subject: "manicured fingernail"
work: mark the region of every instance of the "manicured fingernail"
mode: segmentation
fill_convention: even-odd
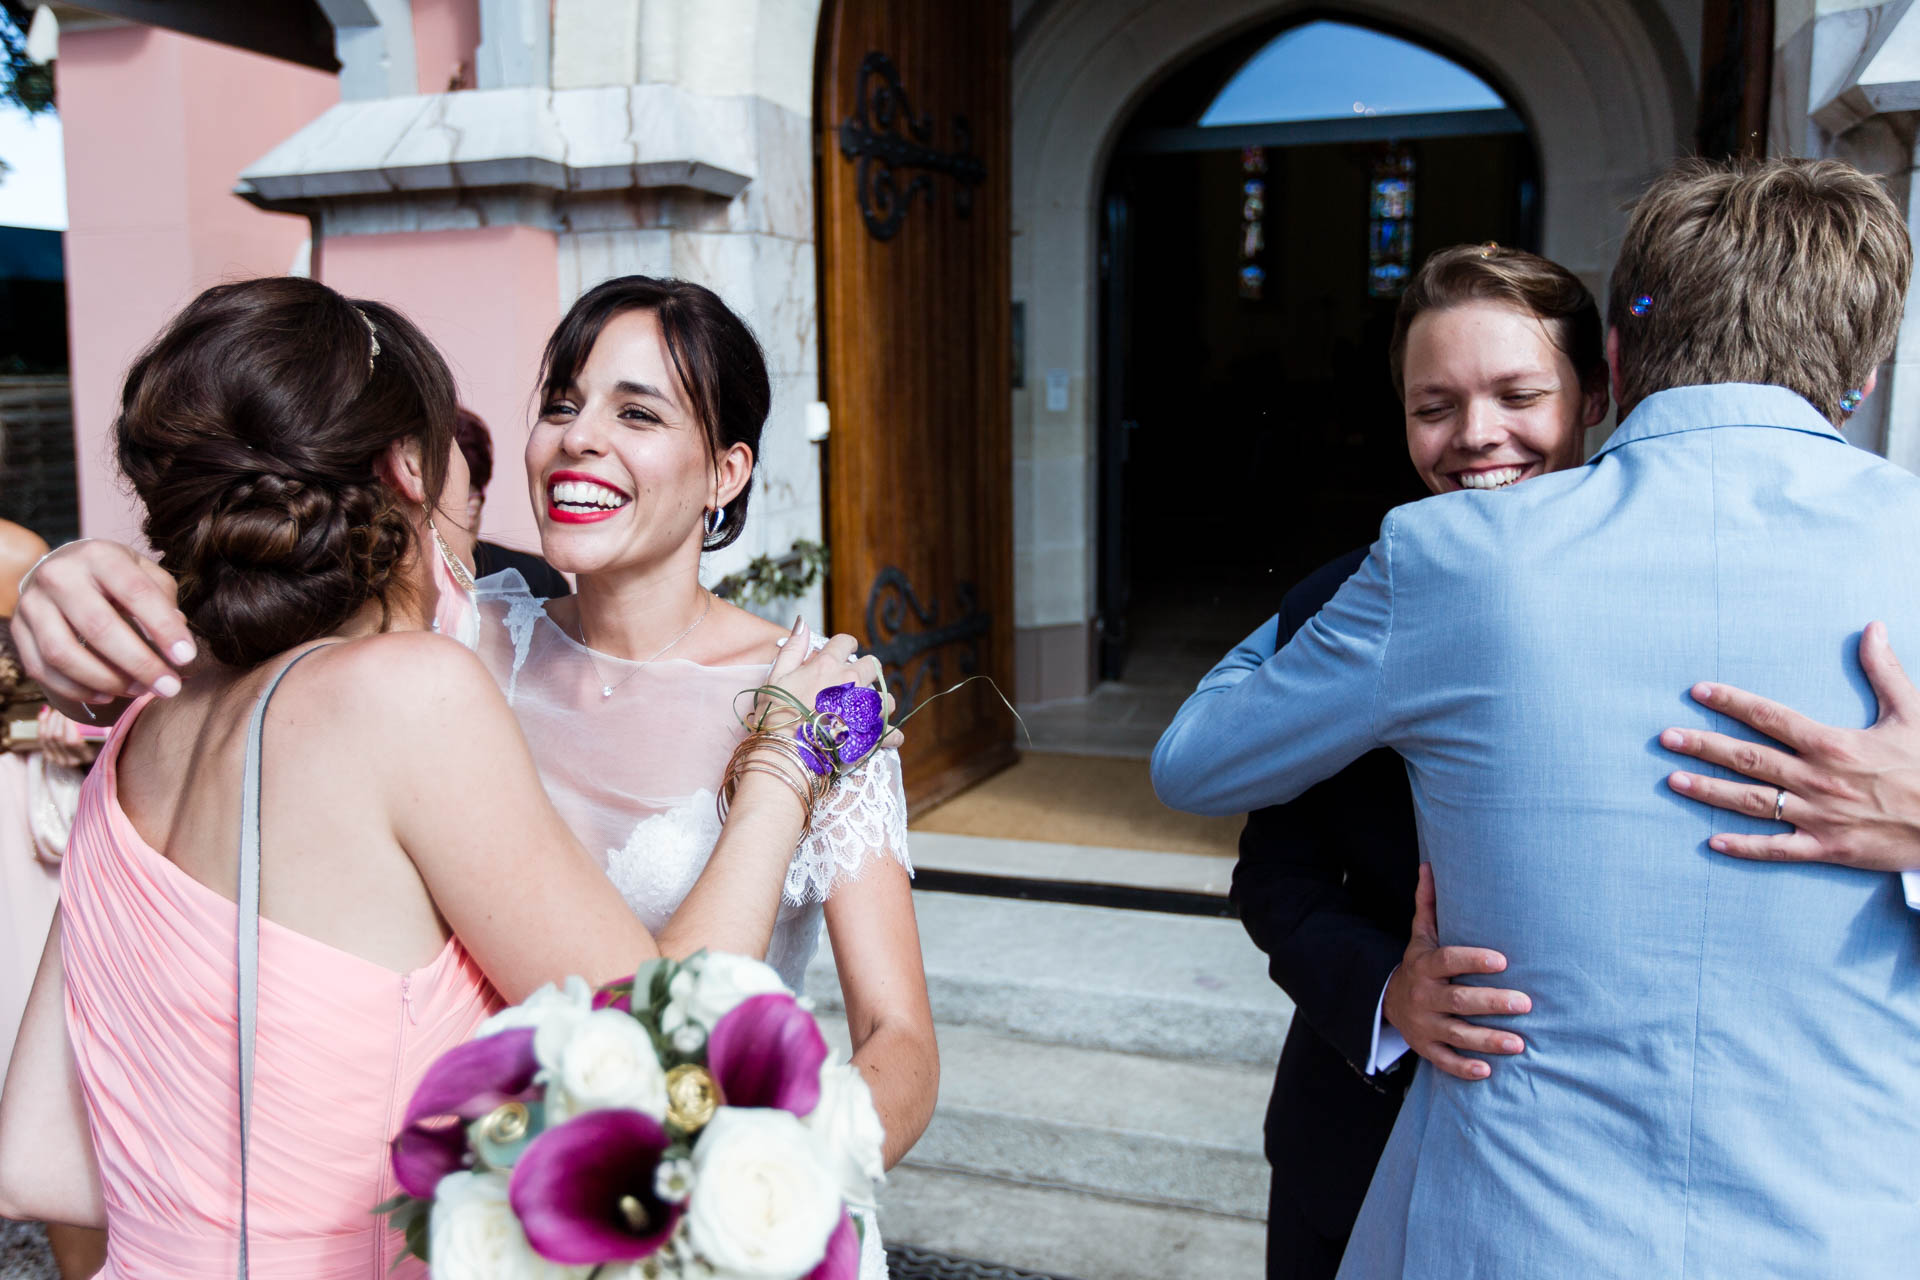
[[[1728,846],[1724,838],[1715,836],[1709,840],[1709,847],[1718,852],[1726,853]]]
[[[1677,729],[1670,729],[1663,732],[1660,736],[1660,743],[1669,749],[1678,750],[1685,746],[1686,740],[1684,733]]]
[[[1524,1043],[1517,1037],[1508,1037],[1504,1043],[1508,1052],[1513,1053],[1518,1053],[1523,1051],[1524,1047]]]
[[[1475,1063],[1469,1069],[1471,1074],[1476,1078],[1484,1078],[1490,1073],[1490,1068],[1487,1064],[1481,1063]]]
[[[1704,702],[1710,701],[1717,693],[1714,685],[1707,683],[1702,683],[1694,686],[1691,693],[1696,700]]]
[[[191,662],[196,655],[196,648],[190,640],[181,640],[174,643],[170,650],[173,661],[178,664],[185,664]]]
[[[164,698],[170,698],[178,694],[182,687],[179,678],[169,674],[160,677],[153,682],[153,689],[158,695]]]
[[[1523,997],[1515,997],[1508,1000],[1508,1008],[1511,1013],[1524,1013],[1529,1011],[1530,1005],[1529,1001]]]
[[[1674,790],[1681,792],[1688,792],[1693,788],[1694,782],[1692,776],[1686,773],[1676,772],[1670,776],[1670,784]]]

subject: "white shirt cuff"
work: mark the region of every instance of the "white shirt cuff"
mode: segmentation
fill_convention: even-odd
[[[1920,870],[1902,872],[1902,879],[1907,905],[1916,911],[1920,911]]]
[[[1367,1075],[1376,1075],[1391,1069],[1409,1050],[1409,1046],[1399,1031],[1384,1021],[1384,998],[1387,990],[1384,984],[1376,1009]],[[1915,895],[1920,895],[1920,873],[1908,873],[1909,902],[1920,910],[1920,902],[1914,902]]]

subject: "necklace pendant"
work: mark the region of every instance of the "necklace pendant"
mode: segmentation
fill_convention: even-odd
[[[601,695],[603,699],[607,699],[611,697],[614,690],[611,686],[603,686],[601,690]]]

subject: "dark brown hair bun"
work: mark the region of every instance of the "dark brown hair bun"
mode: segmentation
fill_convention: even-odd
[[[414,544],[410,515],[376,470],[381,456],[396,442],[417,441],[429,493],[443,486],[456,404],[451,374],[437,351],[402,314],[377,302],[350,300],[316,281],[283,276],[215,286],[192,301],[133,364],[126,378],[114,430],[120,466],[146,507],[145,536],[179,584],[179,603],[196,635],[219,661],[244,668],[336,629],[371,601],[388,608],[403,584],[395,574]]]

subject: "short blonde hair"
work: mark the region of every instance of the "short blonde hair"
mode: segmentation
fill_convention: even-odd
[[[1589,290],[1568,269],[1538,255],[1489,242],[1481,245],[1459,245],[1433,252],[1423,263],[1404,292],[1397,310],[1389,351],[1390,370],[1397,394],[1405,398],[1404,359],[1412,323],[1420,314],[1480,301],[1500,302],[1540,319],[1557,347],[1570,358],[1584,391],[1605,390],[1608,376],[1598,307]]]
[[[1778,385],[1797,392],[1836,424],[1843,415],[1840,401],[1891,354],[1900,324],[1912,262],[1910,238],[1900,213],[1878,180],[1839,160],[1710,161],[1682,160],[1655,182],[1636,205],[1610,283],[1608,321],[1619,334],[1620,413],[1624,416],[1649,395],[1678,386],[1740,382]]]

